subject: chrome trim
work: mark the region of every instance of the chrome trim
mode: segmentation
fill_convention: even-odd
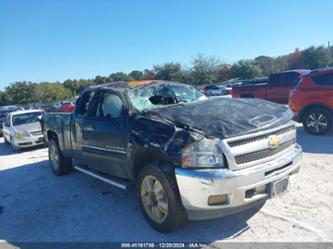
[[[299,171],[302,157],[302,149],[297,143],[294,147],[284,154],[271,161],[247,168],[242,169],[237,171],[228,169],[190,169],[176,168],[175,171],[176,178],[182,202],[187,212],[189,219],[194,220],[200,220],[219,217],[234,213],[249,207],[253,204],[261,202],[271,197],[269,191],[265,188],[272,183],[295,174]],[[208,204],[208,198],[213,195],[228,195],[228,203],[213,206]],[[250,197],[246,197],[247,190],[258,189],[265,189],[264,192],[259,192]],[[264,173],[275,170],[272,174],[267,175]]]
[[[83,145],[82,148],[84,148],[84,147],[98,150],[103,151],[117,153],[123,154],[127,154],[127,152],[122,150],[108,149],[100,147],[87,145]]]
[[[75,169],[81,172],[98,179],[109,184],[124,190],[127,190],[129,185],[120,183],[117,182],[102,176],[95,173],[86,169],[82,168],[78,166],[74,166]]]
[[[269,144],[269,137],[250,142],[245,144],[231,147],[229,144],[231,142],[235,142],[263,136],[267,135],[271,135],[273,136],[280,131],[290,127],[295,127],[295,123],[292,121],[284,125],[279,127],[267,130],[235,137],[229,138],[224,139],[220,141],[220,146],[226,158],[228,165],[229,169],[233,170],[237,170],[249,167],[275,159],[283,154],[292,147],[296,145],[294,144],[292,145],[282,151],[275,154],[271,156],[241,164],[237,164],[234,157],[238,156],[263,150],[272,148]],[[296,138],[296,129],[293,129],[276,135],[279,139],[281,144],[282,144]]]

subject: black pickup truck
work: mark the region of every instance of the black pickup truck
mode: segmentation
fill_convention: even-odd
[[[295,140],[296,134],[291,111],[286,107],[263,100],[255,99],[232,99],[220,97],[209,99],[193,87],[180,83],[160,81],[140,81],[138,82],[120,82],[91,87],[84,90],[78,98],[74,112],[68,114],[54,113],[46,113],[41,121],[44,135],[49,145],[49,159],[52,170],[57,175],[65,175],[76,169],[91,176],[123,189],[128,189],[132,186],[136,187],[139,202],[143,213],[148,222],[158,231],[168,232],[183,224],[188,220],[198,220],[214,218],[241,211],[263,202],[269,198],[287,190],[290,175],[299,171],[302,150]]]

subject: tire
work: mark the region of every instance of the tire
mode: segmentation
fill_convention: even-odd
[[[72,170],[72,159],[64,156],[61,152],[59,148],[58,143],[56,140],[52,139],[53,140],[49,141],[48,147],[49,147],[48,153],[49,157],[49,163],[54,174],[58,176],[61,176],[69,174]]]
[[[163,233],[170,232],[185,224],[187,220],[186,212],[182,204],[174,173],[174,168],[169,165],[161,163],[151,163],[141,169],[138,176],[137,183],[137,194],[140,206],[144,216],[151,226],[158,231]],[[146,182],[152,182],[151,187],[154,186],[148,194]],[[162,218],[157,221],[154,217],[154,213],[158,213],[162,214]],[[168,208],[164,208],[166,204]],[[153,182],[155,178],[157,181]]]
[[[19,152],[20,150],[20,148],[16,146],[13,138],[11,138],[11,143],[10,141],[11,145],[11,146],[14,152]]]
[[[327,110],[320,108],[313,108],[306,112],[303,116],[302,122],[303,124],[304,129],[309,133],[313,135],[323,135],[328,133],[332,128],[333,119],[332,114]]]

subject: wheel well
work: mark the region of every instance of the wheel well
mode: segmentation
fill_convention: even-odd
[[[313,104],[308,106],[307,106],[303,109],[302,110],[300,114],[300,120],[303,121],[304,117],[305,114],[312,109],[322,109],[327,111],[333,115],[333,110],[328,107],[328,106],[320,104]]]
[[[149,163],[155,164],[156,162],[169,164],[174,166],[170,159],[171,158],[169,158],[163,154],[156,151],[150,150],[146,148],[144,149],[146,150],[141,150],[137,151],[134,162],[131,178],[136,181],[138,175],[140,170],[146,165]]]
[[[49,141],[53,140],[58,141],[58,137],[56,133],[53,131],[48,131],[47,133],[47,137]]]

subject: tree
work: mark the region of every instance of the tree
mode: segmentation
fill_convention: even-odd
[[[135,80],[131,76],[125,73],[121,72],[115,72],[117,73],[112,73],[109,77],[109,81],[111,82],[124,81],[126,82]]]
[[[143,76],[143,72],[138,70],[134,70],[128,75],[130,76],[136,81],[137,81],[141,80]]]
[[[309,69],[312,69],[325,67],[331,64],[333,59],[331,53],[329,49],[322,46],[316,48],[316,47],[313,46],[309,48],[304,50],[303,53],[306,65]]]
[[[230,65],[226,64],[223,64],[220,70],[219,82],[220,81],[226,81],[232,78],[232,74],[230,69]]]
[[[296,69],[305,68],[306,66],[306,62],[302,51],[300,51],[297,47],[294,52],[290,54],[289,53],[288,64],[288,69]]]
[[[193,82],[193,84],[210,84],[217,83],[219,79],[219,74],[221,67],[222,64],[220,60],[214,57],[206,57],[201,54],[199,54],[199,56],[192,61],[191,77]]]
[[[109,78],[104,76],[98,76],[100,75],[96,76],[94,80],[93,80],[95,85],[98,85],[105,84],[109,82]]]
[[[262,72],[263,75],[266,76],[267,76],[272,73],[279,71],[279,70],[276,65],[275,59],[271,57],[265,56],[259,56],[254,59],[255,64],[259,67]]]
[[[70,90],[73,96],[77,96],[80,92],[88,86],[95,85],[95,81],[89,79],[87,80],[82,79],[78,80],[74,79],[74,80],[69,79],[63,82],[64,87]]]
[[[257,77],[262,76],[262,72],[260,68],[261,67],[258,67],[254,61],[248,60],[242,60],[232,65],[231,70],[233,77],[239,78],[242,79],[253,79]]]
[[[34,93],[36,97],[37,97],[39,101],[37,102],[47,103],[51,103],[55,101],[60,100],[66,99],[72,97],[72,95],[69,89],[65,88],[63,84],[62,84],[58,82],[54,83],[44,83],[36,84]]]
[[[34,94],[34,90],[36,86],[36,83],[28,82],[22,81],[24,82],[15,82],[13,83],[9,86],[5,88],[5,90],[7,97],[8,104],[23,104],[27,103],[38,102],[39,100]]]
[[[156,71],[155,79],[161,80],[174,81],[183,82],[184,78],[184,73],[180,64],[181,63],[166,63],[162,65],[155,65],[154,68],[155,73]]]
[[[142,80],[151,80],[155,79],[156,74],[153,70],[145,69],[143,72]]]

